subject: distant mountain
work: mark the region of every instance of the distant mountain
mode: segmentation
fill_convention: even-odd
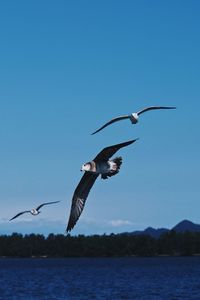
[[[183,232],[185,231],[196,232],[200,231],[200,225],[198,224],[196,224],[188,220],[184,220],[182,221],[172,228],[172,230],[173,230],[177,232]]]
[[[149,227],[147,228],[143,231],[135,231],[128,234],[133,235],[149,235],[155,238],[159,238],[162,233],[165,233],[169,231],[169,229],[164,228],[160,228],[156,229],[152,227]]]
[[[149,235],[153,237],[154,238],[159,238],[161,234],[165,233],[171,230],[173,230],[180,233],[187,231],[194,232],[200,232],[200,225],[198,224],[196,224],[188,220],[184,220],[180,222],[172,228],[171,229],[163,228],[158,228],[156,229],[152,227],[149,227],[142,231],[136,231],[128,233],[126,233],[124,234],[131,235]]]

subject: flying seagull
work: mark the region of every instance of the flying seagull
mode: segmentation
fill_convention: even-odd
[[[43,206],[47,205],[57,203],[61,201],[54,201],[52,202],[44,203],[40,205],[36,208],[34,208],[30,210],[24,211],[19,213],[9,220],[10,221],[25,213],[30,213],[35,216],[36,215],[37,215],[41,212],[39,211]]]
[[[117,157],[109,160],[120,148],[125,147],[135,142],[137,139],[122,143],[111,146],[105,148],[101,151],[99,153],[93,160],[82,165],[81,170],[85,172],[76,188],[72,199],[71,210],[67,227],[66,231],[68,232],[72,230],[79,218],[82,212],[88,195],[96,179],[100,174],[102,179],[106,179],[109,177],[116,175],[119,171],[120,167],[122,163],[122,157]]]
[[[100,128],[91,134],[93,135],[100,131],[106,127],[111,124],[119,121],[122,120],[126,119],[130,119],[131,123],[134,124],[138,123],[138,121],[139,115],[147,111],[153,110],[166,109],[176,109],[176,107],[157,106],[156,106],[152,106],[143,109],[137,112],[129,114],[130,115],[125,115],[117,117],[112,119],[108,122],[105,124]]]

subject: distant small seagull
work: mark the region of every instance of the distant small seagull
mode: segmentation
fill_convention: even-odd
[[[122,157],[117,157],[111,160],[109,160],[120,148],[125,147],[135,142],[137,139],[104,148],[92,161],[86,163],[81,167],[81,171],[85,171],[85,172],[80,181],[75,191],[72,199],[71,210],[67,227],[66,231],[69,232],[74,227],[80,216],[82,212],[88,195],[96,179],[100,174],[102,179],[106,179],[109,177],[116,175],[119,171],[120,167],[122,163]]]
[[[117,122],[121,120],[128,119],[130,119],[131,123],[134,124],[138,123],[138,121],[139,115],[147,111],[153,110],[166,109],[176,109],[176,107],[172,107],[158,106],[152,106],[143,109],[137,112],[133,113],[132,113],[129,115],[120,116],[115,118],[114,118],[108,122],[100,128],[91,134],[93,135],[100,131],[109,125],[113,123]]]
[[[34,208],[30,210],[24,211],[19,213],[9,220],[10,221],[25,213],[30,213],[35,216],[36,215],[37,215],[41,212],[39,211],[43,206],[47,205],[57,203],[61,201],[54,201],[52,202],[44,203],[40,205],[36,208]]]

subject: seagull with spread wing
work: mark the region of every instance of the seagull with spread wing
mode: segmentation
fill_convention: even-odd
[[[116,175],[119,171],[120,167],[122,163],[122,157],[117,157],[110,160],[110,159],[119,149],[127,146],[135,142],[137,139],[104,148],[92,161],[86,163],[81,167],[81,171],[85,171],[85,172],[76,188],[72,199],[71,210],[67,227],[66,231],[68,232],[72,230],[79,218],[82,212],[88,195],[96,179],[100,174],[102,179],[106,179],[109,177]]]
[[[153,110],[168,109],[176,109],[176,107],[157,106],[156,106],[152,106],[143,109],[137,112],[126,115],[120,116],[112,119],[97,130],[91,134],[93,135],[100,131],[109,125],[113,123],[117,122],[121,120],[128,119],[130,119],[131,123],[134,124],[138,123],[139,115],[147,111]]]
[[[19,213],[9,220],[10,221],[16,218],[25,213],[30,213],[35,216],[39,214],[41,212],[39,211],[43,206],[47,205],[57,203],[61,201],[54,201],[52,202],[44,203],[40,205],[36,208],[34,208],[30,210],[24,211]]]

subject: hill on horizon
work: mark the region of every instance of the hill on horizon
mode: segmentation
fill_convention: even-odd
[[[193,232],[200,232],[200,224],[193,223],[192,221],[186,219],[181,221],[180,222],[170,229],[166,228],[158,228],[148,227],[144,230],[139,231],[127,232],[124,234],[133,235],[149,235],[155,238],[159,238],[161,234],[165,233],[171,230],[173,230],[178,233],[182,233],[186,231]]]

